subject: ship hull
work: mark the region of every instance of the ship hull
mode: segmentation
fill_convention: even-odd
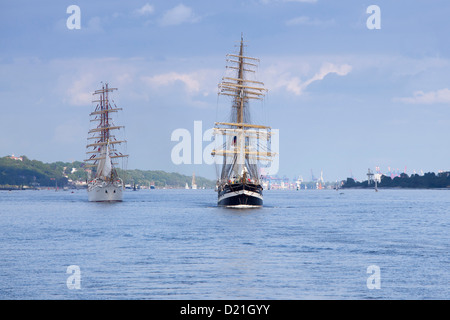
[[[119,186],[111,184],[104,185],[98,184],[100,185],[95,185],[89,186],[88,191],[88,200],[91,202],[118,202],[123,201],[123,187],[119,185]]]
[[[262,207],[263,203],[262,188],[260,185],[248,184],[227,184],[220,188],[219,187],[218,196],[218,206],[221,206],[233,208],[255,208]]]

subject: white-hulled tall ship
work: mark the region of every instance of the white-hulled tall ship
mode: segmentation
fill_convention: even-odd
[[[215,140],[218,140],[217,136],[221,136],[223,144],[212,151],[212,155],[221,161],[219,168],[217,185],[218,197],[218,205],[235,208],[261,207],[263,203],[263,188],[260,180],[259,161],[270,161],[274,155],[270,150],[271,127],[254,124],[250,123],[249,101],[254,99],[259,100],[263,99],[267,90],[262,82],[248,79],[248,75],[254,73],[260,59],[244,56],[244,43],[242,35],[238,54],[227,54],[227,70],[231,71],[232,75],[223,77],[219,87],[219,95],[231,96],[232,102],[231,119],[227,122],[216,122],[214,129]]]
[[[93,128],[89,130],[88,135],[87,153],[88,159],[84,160],[87,163],[86,166],[92,168],[92,173],[88,183],[88,201],[122,201],[123,197],[124,183],[118,174],[117,169],[119,163],[115,162],[121,159],[125,159],[129,156],[123,154],[116,149],[120,145],[127,142],[124,140],[117,140],[115,133],[116,131],[125,127],[113,124],[112,115],[122,109],[111,105],[109,97],[109,93],[118,88],[109,88],[108,83],[104,83],[101,90],[97,90],[92,94],[98,97],[93,102],[97,103],[95,109],[90,115]]]

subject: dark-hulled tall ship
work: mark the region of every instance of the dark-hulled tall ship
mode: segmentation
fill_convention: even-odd
[[[220,162],[217,181],[218,205],[235,208],[261,207],[263,203],[263,188],[260,180],[259,161],[270,161],[274,154],[270,150],[271,127],[251,123],[250,119],[249,104],[250,100],[262,100],[267,92],[262,82],[253,79],[249,80],[249,75],[254,75],[260,59],[244,56],[244,41],[242,35],[238,54],[227,54],[227,70],[232,75],[223,77],[219,85],[219,95],[230,96],[232,101],[231,119],[227,122],[216,122],[214,129],[215,140],[224,143],[212,151],[212,155],[216,158],[216,163]]]

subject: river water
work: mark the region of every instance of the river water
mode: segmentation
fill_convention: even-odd
[[[150,190],[126,191],[122,203],[89,203],[86,190],[66,191],[43,190],[37,191],[0,191],[0,299],[152,299],[156,300],[185,299],[285,299],[290,300],[313,299],[449,299],[450,190],[385,190],[377,192],[370,190],[336,190],[264,191],[265,205],[262,209],[235,210],[216,207],[217,197],[213,190]]]

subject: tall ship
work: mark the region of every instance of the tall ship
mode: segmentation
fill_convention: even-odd
[[[121,140],[116,137],[116,133],[125,127],[116,125],[113,121],[113,115],[123,109],[117,107],[109,97],[109,94],[118,88],[110,88],[106,82],[101,89],[95,91],[93,94],[96,98],[92,101],[96,104],[95,110],[90,113],[92,128],[88,131],[87,157],[84,161],[86,162],[86,167],[91,168],[91,172],[88,183],[88,201],[123,201],[124,184],[118,173],[119,161],[127,159],[128,155],[121,153],[118,149],[119,146],[126,144],[126,140]]]
[[[251,100],[263,100],[267,91],[263,83],[254,79],[258,65],[259,59],[246,56],[244,52],[244,42],[242,34],[238,53],[227,55],[227,71],[219,85],[219,95],[231,97],[231,116],[227,122],[215,122],[214,131],[216,146],[212,151],[218,170],[218,178],[216,186],[218,194],[218,205],[235,208],[261,207],[263,203],[263,190],[259,168],[261,161],[270,161],[274,155],[270,150],[271,127],[255,124],[251,122],[249,106]],[[217,147],[217,141],[222,144]]]

